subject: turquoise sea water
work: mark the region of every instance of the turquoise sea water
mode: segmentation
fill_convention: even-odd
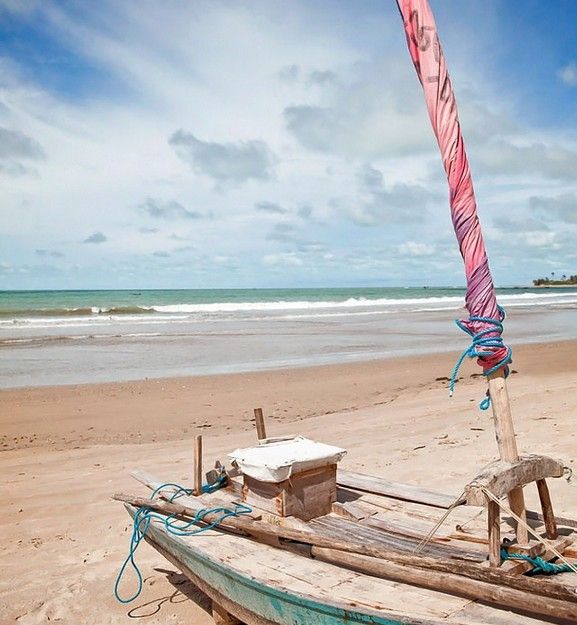
[[[470,340],[454,326],[453,319],[466,317],[463,288],[329,288],[303,289],[64,291],[0,292],[0,387],[77,383],[187,375],[197,375],[366,360],[401,355],[464,349]],[[510,342],[550,341],[577,337],[577,289],[547,289],[511,288],[498,290],[498,299],[508,312],[504,336]]]
[[[195,312],[195,305],[228,304],[232,307],[236,304],[272,304],[282,302],[291,303],[344,302],[351,299],[413,299],[427,297],[446,297],[463,295],[464,289],[430,288],[324,288],[322,289],[260,289],[138,290],[50,291],[10,291],[0,292],[0,315],[45,315],[94,314],[105,312],[119,314],[134,314],[150,312]]]
[[[385,288],[370,287],[364,288],[274,289],[149,290],[31,291],[0,291],[0,317],[64,317],[90,315],[113,315],[162,314],[226,312],[246,312],[252,310],[275,311],[300,309],[351,308],[391,304],[420,306],[425,308],[429,305],[456,304],[462,302],[465,291],[459,288],[427,287]],[[498,289],[498,295],[512,302],[541,304],[547,302],[576,300],[577,289],[539,289],[518,287]]]

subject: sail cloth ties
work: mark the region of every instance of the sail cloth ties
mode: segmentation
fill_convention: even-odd
[[[455,320],[457,326],[472,337],[472,344],[464,350],[454,367],[449,384],[449,395],[453,396],[454,388],[459,370],[466,357],[477,358],[477,362],[483,369],[483,375],[487,376],[504,367],[505,378],[510,374],[508,365],[512,360],[512,350],[510,346],[505,345],[501,335],[503,328],[502,322],[505,318],[506,314],[502,307],[498,306],[499,320],[485,317],[471,317],[469,321]],[[479,404],[480,410],[487,410],[492,402],[488,390],[487,395]],[[479,327],[483,328],[476,331]]]
[[[467,290],[465,302],[470,316],[469,320],[458,323],[459,327],[468,333],[473,339],[473,345],[466,350],[460,362],[467,356],[477,357],[486,375],[510,362],[510,349],[504,345],[501,336],[503,316],[498,306],[479,220],[472,178],[459,120],[456,101],[434,18],[428,0],[396,0],[403,21],[408,49],[424,93],[427,108],[432,127],[438,143],[449,187],[449,200],[453,225],[465,268]]]

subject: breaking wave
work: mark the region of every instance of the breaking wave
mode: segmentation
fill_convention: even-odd
[[[62,308],[0,309],[0,326],[16,325],[21,326],[91,325],[105,323],[114,320],[118,322],[145,323],[205,319],[265,318],[269,316],[288,319],[292,318],[321,317],[352,315],[382,314],[392,312],[427,312],[445,310],[458,310],[464,307],[464,295],[438,295],[422,296],[423,291],[412,297],[360,297],[316,299],[283,299],[263,301],[233,301],[182,303],[162,303],[147,305],[94,306]],[[498,295],[499,302],[506,307],[577,307],[577,290],[568,292],[536,292],[502,293]]]

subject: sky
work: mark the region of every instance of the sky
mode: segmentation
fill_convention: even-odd
[[[83,0],[0,0],[0,289],[183,288],[464,285],[463,268],[450,221],[446,181],[419,85],[407,51],[403,29],[394,0],[219,1]],[[540,276],[577,274],[577,5],[576,1],[431,0],[455,91],[491,267],[497,285],[523,285]]]

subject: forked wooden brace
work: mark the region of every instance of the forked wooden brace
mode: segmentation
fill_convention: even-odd
[[[562,477],[564,473],[564,465],[562,461],[539,455],[523,455],[515,462],[507,462],[503,460],[497,460],[487,465],[476,478],[465,487],[465,499],[467,505],[487,506],[488,512],[488,525],[489,557],[490,565],[496,567],[501,565],[500,507],[498,503],[487,497],[486,490],[497,498],[504,497],[514,490],[520,489],[528,483],[536,482],[543,515],[547,539],[556,539],[558,535],[556,523],[548,488],[545,478]]]

